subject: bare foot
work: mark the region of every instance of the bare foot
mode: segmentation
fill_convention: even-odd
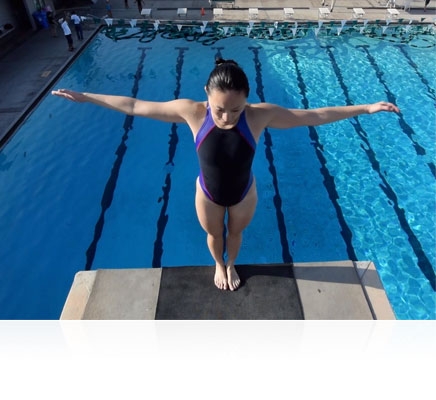
[[[217,288],[221,289],[222,290],[227,290],[228,288],[228,284],[226,270],[224,266],[220,265],[217,264],[214,278],[214,282]]]
[[[229,287],[231,291],[233,291],[237,289],[240,285],[240,279],[235,269],[234,265],[228,265],[227,268],[227,278]]]

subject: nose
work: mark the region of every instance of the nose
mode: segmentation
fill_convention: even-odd
[[[224,113],[226,112],[222,113],[221,119],[226,122],[230,121],[229,120],[229,113]]]

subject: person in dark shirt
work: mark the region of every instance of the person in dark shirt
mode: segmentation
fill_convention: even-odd
[[[134,0],[136,1],[139,13],[140,15],[143,7],[142,0]]]
[[[105,6],[107,14],[107,15],[109,18],[113,18],[112,10],[111,5],[109,0],[106,0],[106,4]]]

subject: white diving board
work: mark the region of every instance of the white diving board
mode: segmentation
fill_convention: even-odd
[[[365,11],[361,8],[353,8],[353,17],[356,18],[360,18],[364,17],[365,13]]]
[[[394,8],[389,8],[391,9],[387,9],[387,13],[386,16],[392,18],[398,18],[399,16],[399,12],[398,10]]]
[[[294,9],[289,7],[287,7],[283,9],[285,17],[293,17],[294,15]]]
[[[182,16],[186,17],[187,13],[187,8],[178,8],[177,11],[177,16],[180,16],[178,17]]]
[[[257,18],[258,16],[258,8],[249,8],[249,17],[252,18]]]
[[[330,14],[330,10],[327,8],[319,8],[318,11],[318,17],[321,18],[325,18],[329,16]]]
[[[152,10],[151,8],[143,8],[141,11],[141,15],[149,17],[151,16]]]
[[[213,15],[216,16],[222,16],[223,14],[223,9],[221,8],[213,8]]]

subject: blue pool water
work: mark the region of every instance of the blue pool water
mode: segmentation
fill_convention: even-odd
[[[370,260],[375,263],[398,319],[435,319],[435,65],[434,36],[418,36],[405,43],[388,35],[384,40],[355,33],[344,35],[308,35],[290,40],[271,40],[235,35],[220,39],[174,38],[168,33],[138,37],[136,28],[121,31],[116,41],[100,32],[54,86],[158,100],[178,98],[205,99],[204,85],[217,55],[238,60],[251,81],[250,102],[266,101],[297,108],[373,102],[385,99],[396,103],[403,112],[399,115],[385,113],[366,115],[321,127],[286,130],[267,129],[259,142],[254,167],[259,193],[258,211],[246,231],[238,262],[242,264],[353,260]],[[194,185],[198,167],[192,136],[187,126],[128,117],[96,106],[76,104],[47,95],[0,152],[0,318],[5,319],[58,319],[76,271],[105,268],[138,268],[213,264],[194,210]]]

